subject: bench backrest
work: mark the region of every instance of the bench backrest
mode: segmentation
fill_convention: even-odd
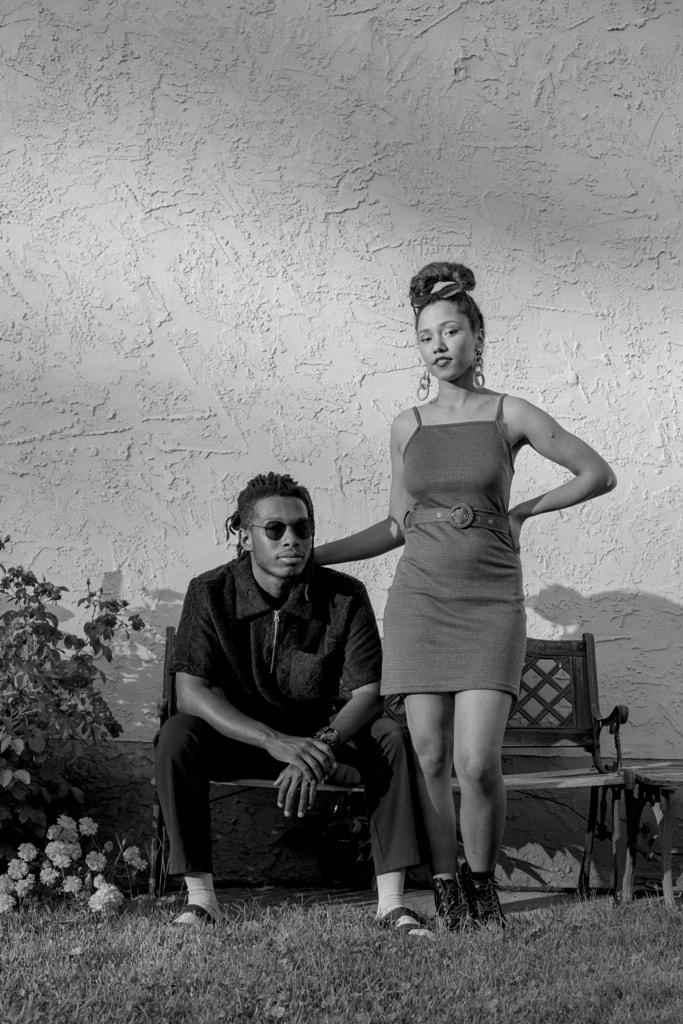
[[[583,750],[591,754],[596,769],[601,772],[607,771],[600,754],[600,734],[602,722],[599,704],[594,639],[592,634],[585,632],[580,640],[548,640],[528,639],[519,699],[509,720],[504,739],[503,754],[534,754]],[[175,639],[175,628],[169,627],[166,632],[162,703],[160,707],[160,724],[176,712],[175,677],[169,670]]]
[[[605,771],[600,754],[601,714],[599,704],[594,638],[592,634],[584,633],[580,640],[548,640],[528,639],[519,698],[509,720],[504,740],[504,751],[521,753],[521,747],[533,751],[545,747],[582,748],[591,754],[597,770]]]

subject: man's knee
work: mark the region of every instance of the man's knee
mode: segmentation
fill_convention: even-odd
[[[374,721],[370,728],[370,735],[379,746],[384,756],[392,763],[407,756],[409,747],[409,738],[407,730],[393,718],[383,717]]]
[[[178,714],[168,719],[161,729],[156,741],[156,757],[157,765],[168,764],[194,757],[201,754],[203,744],[202,740],[206,741],[206,731],[208,727],[204,721],[198,717],[184,714]]]

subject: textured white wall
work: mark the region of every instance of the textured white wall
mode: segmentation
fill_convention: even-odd
[[[425,3],[414,0],[227,0],[5,0],[0,17],[2,112],[2,444],[0,529],[13,535],[12,557],[77,591],[87,576],[129,599],[153,623],[147,638],[124,657],[116,691],[129,736],[149,735],[160,629],[176,620],[189,577],[226,559],[221,525],[240,485],[257,470],[288,470],[311,487],[325,539],[385,515],[389,477],[388,428],[394,413],[413,402],[420,371],[405,294],[409,275],[433,257],[463,260],[475,269],[488,326],[487,383],[538,402],[604,453],[619,473],[619,491],[591,504],[529,523],[524,558],[531,634],[560,636],[591,628],[598,636],[604,710],[619,699],[632,705],[631,753],[681,756],[683,631],[679,381],[681,377],[681,13],[671,0],[467,0]],[[563,475],[528,452],[519,461],[516,494],[535,494]],[[359,566],[380,616],[396,555]]]

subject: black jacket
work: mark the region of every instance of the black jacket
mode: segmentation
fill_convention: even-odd
[[[356,688],[381,680],[381,646],[375,618],[364,584],[348,575],[326,568],[315,567],[311,580],[297,584],[279,610],[274,609],[254,580],[249,557],[244,557],[194,578],[188,588],[178,629],[171,671],[202,677],[224,692],[227,699],[244,713],[280,731],[294,735],[307,735],[326,723]]]

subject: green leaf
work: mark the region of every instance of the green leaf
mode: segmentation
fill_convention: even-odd
[[[24,741],[20,737],[15,737],[11,739],[10,745],[17,755],[19,755],[23,752],[25,745]]]
[[[43,737],[39,734],[33,733],[28,740],[28,745],[31,750],[36,753],[42,753],[46,747],[46,743]]]
[[[11,770],[7,769],[2,769],[0,772],[0,785],[4,788],[8,788],[13,780],[14,774]]]
[[[18,769],[14,774],[14,778],[22,782],[27,785],[29,785],[31,781],[31,777],[28,771],[24,769]]]

